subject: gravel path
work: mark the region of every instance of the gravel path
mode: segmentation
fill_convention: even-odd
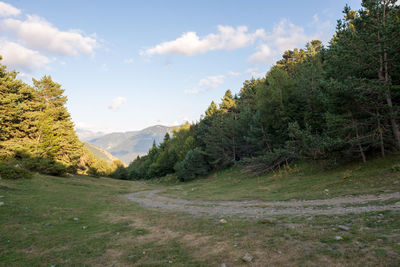
[[[161,190],[152,190],[133,193],[126,195],[128,199],[145,207],[157,208],[165,210],[186,212],[196,216],[210,216],[225,217],[234,216],[250,218],[261,218],[270,215],[314,215],[323,214],[327,215],[334,214],[359,213],[375,211],[394,210],[400,210],[400,192],[375,195],[350,196],[327,199],[312,200],[268,201],[208,201],[188,200],[163,196],[158,194]],[[397,201],[391,204],[378,203],[386,200]]]

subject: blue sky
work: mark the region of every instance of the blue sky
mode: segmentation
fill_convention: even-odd
[[[68,108],[77,127],[105,132],[137,130],[156,124],[175,125],[186,121],[197,121],[212,100],[219,102],[225,91],[230,89],[237,94],[244,80],[265,75],[269,68],[280,56],[284,50],[303,47],[308,40],[319,39],[326,43],[334,32],[337,19],[341,18],[343,8],[347,2],[354,9],[360,8],[360,1],[353,0],[295,1],[228,1],[222,0],[214,1],[81,1],[12,0],[0,2],[0,53],[3,57],[3,63],[20,72],[20,78],[28,82],[34,77],[39,78],[45,74],[51,75],[54,80],[62,85],[68,98]]]

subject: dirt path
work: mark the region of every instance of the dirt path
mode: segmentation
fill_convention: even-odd
[[[327,215],[332,214],[361,213],[365,212],[391,210],[400,210],[400,192],[377,195],[366,195],[341,197],[328,199],[310,200],[298,201],[300,200],[282,201],[204,201],[187,200],[159,195],[160,190],[152,190],[128,194],[126,197],[130,200],[146,207],[163,209],[165,210],[186,212],[196,216],[208,216],[227,217],[234,216],[250,218],[260,218],[271,215],[314,215],[323,214]],[[386,203],[383,201],[390,201],[391,203]]]

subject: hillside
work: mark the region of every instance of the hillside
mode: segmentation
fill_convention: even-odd
[[[132,160],[138,156],[145,155],[148,151],[151,146],[152,146],[153,140],[158,144],[162,141],[164,137],[166,132],[171,132],[173,127],[164,126],[160,125],[150,127],[146,128],[140,131],[118,132],[108,134],[95,138],[85,141],[88,143],[94,145],[107,151],[114,156],[120,159],[126,164],[129,164]]]
[[[116,157],[115,157],[108,152],[98,147],[91,144],[85,143],[85,147],[95,155],[98,159],[103,160],[109,163],[113,163],[113,161],[118,160],[120,160]]]

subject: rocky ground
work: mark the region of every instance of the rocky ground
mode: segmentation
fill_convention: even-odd
[[[128,199],[145,207],[155,208],[172,211],[177,211],[189,213],[195,216],[205,217],[212,216],[223,216],[227,217],[236,216],[242,218],[262,218],[266,216],[273,215],[325,215],[358,213],[389,210],[400,210],[400,192],[371,195],[350,196],[312,200],[269,201],[196,201],[177,198],[173,198],[161,195],[159,190],[152,190],[133,193],[125,195]]]

